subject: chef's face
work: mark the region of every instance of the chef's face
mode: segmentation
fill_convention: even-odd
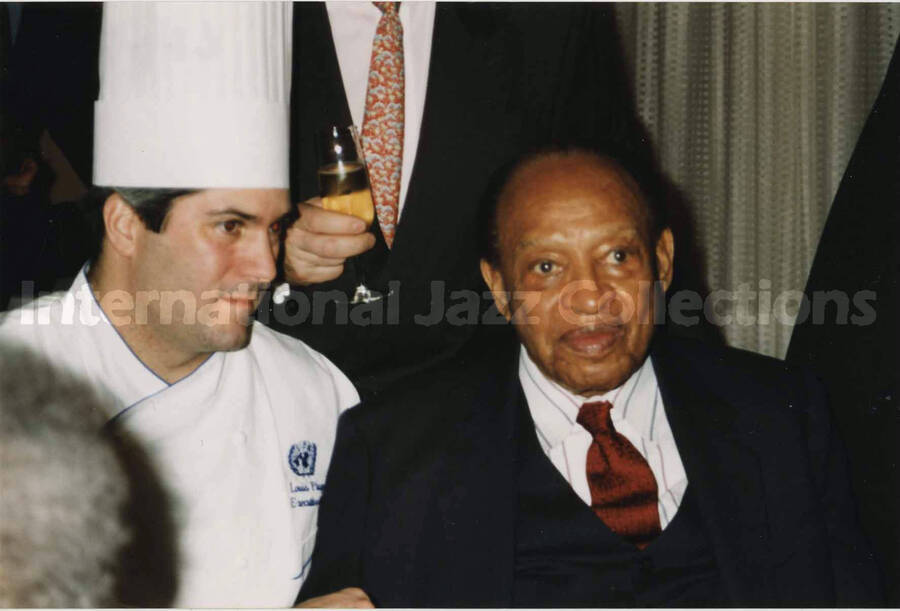
[[[579,395],[592,396],[620,386],[645,360],[653,331],[654,282],[658,280],[667,289],[672,275],[673,239],[668,228],[656,239],[651,234],[647,208],[636,182],[615,164],[588,154],[570,155],[548,155],[531,162],[518,171],[507,187],[498,209],[498,268],[483,260],[481,269],[501,312],[512,320],[529,355],[546,376]]]
[[[142,294],[148,305],[145,330],[159,347],[189,355],[240,349],[249,343],[253,315],[262,291],[276,276],[275,261],[278,253],[280,224],[290,208],[287,191],[282,189],[216,189],[197,192],[175,198],[159,233],[142,227],[138,229],[129,273],[138,305]]]

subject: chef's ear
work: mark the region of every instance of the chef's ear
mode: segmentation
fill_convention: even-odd
[[[133,208],[122,197],[119,193],[115,192],[106,199],[103,209],[103,217],[105,229],[105,240],[120,256],[131,257],[135,251],[138,234],[145,229],[143,222]]]

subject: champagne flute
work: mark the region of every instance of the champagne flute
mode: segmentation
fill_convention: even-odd
[[[351,215],[361,219],[370,227],[375,217],[375,210],[366,167],[361,152],[357,130],[355,126],[344,127],[332,126],[317,133],[317,147],[319,155],[318,184],[324,209]],[[362,270],[360,270],[360,281],[350,302],[351,304],[368,303],[382,299],[385,295],[367,287]]]

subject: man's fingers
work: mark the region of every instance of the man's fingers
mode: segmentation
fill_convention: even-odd
[[[289,236],[285,243],[285,257],[286,261],[299,267],[301,265],[321,267],[330,267],[344,264],[345,258],[340,258],[324,257],[304,249],[305,243],[308,239],[304,236],[295,236],[291,237],[289,233]]]
[[[297,608],[344,608],[367,609],[375,608],[369,598],[364,591],[358,588],[348,588],[323,596],[310,599],[297,605]]]
[[[362,254],[374,246],[375,242],[375,236],[368,232],[356,234],[328,234],[313,232],[301,226],[294,225],[287,231],[286,244],[289,249],[295,249],[304,251],[325,259],[344,259]],[[348,216],[333,213],[339,216]]]
[[[299,217],[288,230],[285,237],[285,272],[290,283],[304,285],[315,284],[335,279],[342,274],[344,261],[348,258],[357,256],[372,248],[376,241],[374,235],[366,230],[366,224],[357,217],[322,209],[320,198],[314,198],[298,205]]]
[[[312,233],[323,234],[335,234],[352,235],[364,233],[366,229],[365,222],[356,217],[338,212],[322,209],[320,201],[309,200],[309,202],[298,204],[299,217],[296,223],[302,228]]]
[[[286,277],[289,283],[299,285],[303,285],[316,284],[333,280],[339,277],[343,272],[344,268],[343,264],[331,266],[317,266],[309,265],[303,262],[293,263],[287,257],[285,260],[285,269]]]

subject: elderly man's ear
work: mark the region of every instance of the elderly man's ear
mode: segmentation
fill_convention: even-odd
[[[145,228],[138,214],[118,193],[114,193],[106,199],[103,209],[103,219],[105,227],[105,238],[107,242],[120,256],[129,257],[134,254],[139,231]]]
[[[656,251],[658,278],[664,290],[668,290],[673,278],[674,268],[673,264],[674,258],[674,238],[671,230],[666,227],[662,232],[657,242]]]
[[[495,303],[499,312],[508,320],[510,320],[509,295],[506,290],[500,270],[495,268],[485,259],[481,259],[480,264],[481,273],[484,280],[491,292]]]

